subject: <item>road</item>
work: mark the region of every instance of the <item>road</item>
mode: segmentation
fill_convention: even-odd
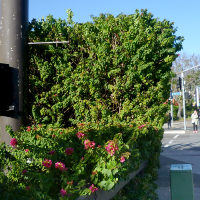
[[[194,200],[199,200],[200,198],[200,131],[196,134],[192,133],[192,129],[191,124],[185,134],[184,135],[181,131],[182,123],[178,123],[180,124],[175,128],[172,129],[176,131],[175,132],[167,133],[165,133],[162,142],[162,152],[160,156],[160,168],[158,172],[158,180],[155,182],[158,184],[158,188],[157,192],[159,196],[159,200],[169,200],[171,199],[170,194],[170,180],[169,171],[171,164],[192,164],[193,181],[194,187]],[[166,129],[166,125],[164,128]]]

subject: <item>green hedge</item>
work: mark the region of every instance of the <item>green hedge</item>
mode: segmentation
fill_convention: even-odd
[[[0,194],[2,199],[74,199],[79,196],[89,194],[98,189],[108,190],[114,187],[117,182],[131,171],[137,169],[141,162],[145,160],[149,161],[149,166],[153,166],[151,160],[159,157],[163,131],[162,127],[167,109],[165,102],[169,95],[172,63],[177,56],[176,52],[181,49],[182,38],[175,35],[176,30],[173,28],[173,24],[166,20],[160,21],[145,10],[137,11],[132,15],[120,15],[116,17],[112,15],[102,15],[93,18],[93,22],[79,24],[72,21],[72,12],[68,10],[68,21],[60,19],[55,19],[51,16],[41,20],[33,20],[30,24],[29,40],[33,42],[44,41],[68,41],[68,44],[46,45],[31,45],[29,51],[29,80],[28,85],[29,91],[28,110],[27,117],[31,125],[15,133],[8,126],[8,132],[12,136],[11,147],[1,144],[0,163],[1,171],[0,186]]]
[[[11,143],[11,147],[2,144],[1,148],[0,161],[1,174],[0,183],[0,199],[35,199],[39,200],[64,198],[65,199],[75,199],[81,195],[88,195],[95,191],[91,189],[92,184],[97,189],[110,190],[122,179],[127,177],[128,173],[138,169],[140,163],[144,160],[149,160],[158,157],[160,152],[161,140],[163,132],[149,124],[146,124],[141,127],[137,124],[132,123],[128,124],[116,124],[109,125],[103,124],[97,126],[96,124],[81,124],[75,128],[58,128],[42,125],[33,126],[15,133],[8,127],[8,131],[12,137]],[[62,197],[61,190],[68,193]],[[57,167],[59,162],[62,167]]]
[[[175,36],[175,30],[172,23],[166,20],[160,21],[144,10],[131,15],[120,15],[116,17],[112,15],[100,15],[100,17],[94,17],[92,23],[76,24],[68,19],[68,22],[60,19],[57,20],[50,16],[40,21],[33,20],[30,25],[30,32],[29,39],[31,42],[44,41],[69,41],[69,44],[47,45],[32,45],[29,52],[30,58],[30,64],[29,68],[30,76],[30,96],[29,100],[32,111],[32,116],[29,116],[37,123],[52,123],[64,127],[83,122],[111,122],[116,120],[129,122],[138,118],[142,120],[161,125],[163,121],[162,115],[166,112],[163,102],[169,97],[170,82],[169,81],[172,76],[171,69],[172,63],[177,56],[176,53],[181,47],[181,38]],[[69,12],[69,19],[73,14]]]

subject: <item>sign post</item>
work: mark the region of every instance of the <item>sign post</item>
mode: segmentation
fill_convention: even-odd
[[[23,89],[24,66],[26,59],[26,52],[25,48],[27,43],[28,17],[28,0],[1,0],[0,3],[0,49],[0,61],[1,65],[7,65],[11,74],[8,78],[11,84],[12,92],[11,98],[10,100],[12,104],[8,106],[11,108],[12,112],[8,112],[0,115],[0,142],[5,142],[8,144],[10,139],[5,129],[6,126],[9,125],[13,128],[14,131],[18,130],[21,124],[23,112],[24,91]],[[1,83],[0,88],[7,86]],[[1,95],[1,98],[5,98],[4,95]]]

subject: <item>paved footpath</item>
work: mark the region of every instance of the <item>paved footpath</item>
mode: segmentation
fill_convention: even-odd
[[[191,122],[187,121],[187,130],[184,134],[183,129],[183,123],[178,123],[169,131],[164,125],[165,133],[162,142],[162,151],[160,157],[160,168],[158,172],[158,178],[156,182],[158,186],[157,192],[160,200],[171,200],[170,187],[170,168],[171,164],[192,164],[193,181],[194,187],[194,200],[200,200],[200,131],[196,134],[193,133],[192,130]]]

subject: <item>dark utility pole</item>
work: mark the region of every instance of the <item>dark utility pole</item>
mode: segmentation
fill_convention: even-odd
[[[26,61],[26,49],[27,39],[28,17],[28,0],[0,0],[0,80],[0,105],[0,142],[4,142],[9,143],[10,139],[5,129],[6,125],[11,125],[14,130],[18,130],[21,124],[23,114],[24,100],[23,84],[24,76],[24,69]]]

